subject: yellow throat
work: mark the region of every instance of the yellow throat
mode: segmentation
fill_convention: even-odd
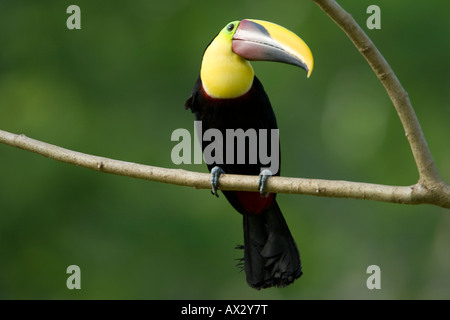
[[[244,59],[232,51],[232,33],[235,31],[224,28],[211,43],[205,51],[202,62],[200,75],[204,89],[208,95],[214,98],[218,98],[227,99],[239,97],[246,93],[251,87],[253,83],[254,72],[250,62]],[[234,23],[234,28],[238,28],[239,22]]]

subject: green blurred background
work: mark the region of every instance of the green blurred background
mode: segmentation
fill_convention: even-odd
[[[368,65],[341,30],[311,0],[230,2],[192,1],[122,1],[118,2],[2,0],[0,4],[0,128],[81,152],[157,166],[206,172],[206,165],[174,165],[171,161],[171,132],[177,128],[193,129],[193,115],[182,108],[198,75],[203,48],[228,21],[245,18],[257,18],[279,23],[300,35],[311,48],[316,66],[309,80],[298,67],[262,62],[252,63],[273,104],[280,129],[284,176],[346,180],[395,185],[412,185],[419,179],[409,146],[393,106]],[[0,299],[375,299],[450,299],[450,211],[429,205],[410,206],[357,200],[320,198],[300,195],[279,195],[278,200],[302,255],[304,275],[289,288],[258,291],[249,288],[235,264],[242,254],[233,247],[242,243],[242,219],[221,196],[218,200],[207,191],[109,175],[61,163],[0,144]],[[450,181],[450,149],[449,4],[444,1],[386,1],[346,0],[340,2],[363,27],[392,66],[411,99],[443,180]],[[66,267],[75,264],[81,268],[81,290],[66,289]],[[368,30],[366,8],[373,3],[381,7],[381,30]],[[81,8],[81,30],[68,30],[66,8],[73,3]],[[375,264],[381,268],[381,290],[368,290],[366,268]]]

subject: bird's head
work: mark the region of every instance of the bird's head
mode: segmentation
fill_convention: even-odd
[[[271,22],[249,19],[234,21],[227,24],[212,41],[205,51],[202,62],[201,77],[205,89],[211,96],[219,98],[232,98],[240,96],[249,90],[252,84],[254,73],[249,61],[272,61],[285,63],[301,67],[306,71],[309,78],[313,68],[313,58],[310,50],[306,43],[294,33],[285,28]]]

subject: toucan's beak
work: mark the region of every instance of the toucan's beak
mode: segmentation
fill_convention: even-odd
[[[281,62],[298,66],[306,70],[308,78],[313,70],[313,59],[312,54],[305,42],[292,32],[274,23],[258,20],[252,20],[246,19],[241,21],[233,37],[232,44],[233,52],[248,60],[259,61],[272,61]]]

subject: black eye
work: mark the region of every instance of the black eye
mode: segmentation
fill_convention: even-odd
[[[230,23],[232,24],[230,24],[227,26],[227,30],[231,32],[234,28],[235,27],[234,24]]]

